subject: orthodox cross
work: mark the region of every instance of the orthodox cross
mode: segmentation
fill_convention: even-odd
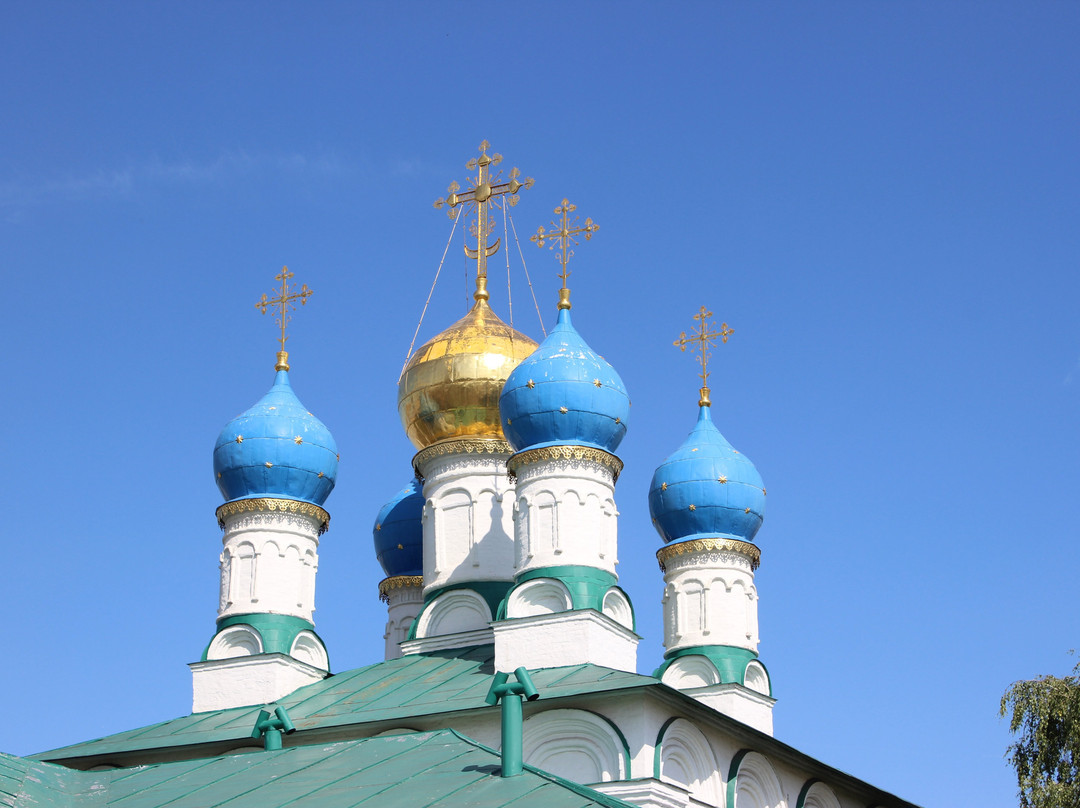
[[[287,339],[286,329],[291,317],[288,313],[296,308],[295,304],[297,300],[302,305],[306,305],[306,299],[312,295],[313,291],[303,284],[299,291],[290,291],[289,280],[295,276],[286,266],[274,278],[282,283],[277,297],[269,299],[264,292],[260,300],[256,302],[255,307],[265,314],[268,309],[276,309],[276,320],[281,329],[280,342],[280,350],[277,355],[277,363],[274,370],[289,370],[288,355],[285,346]]]
[[[693,319],[699,322],[693,333],[688,337],[685,331],[680,333],[680,338],[674,341],[673,345],[684,351],[689,347],[700,354],[702,387],[699,406],[710,406],[707,363],[710,357],[710,349],[718,336],[724,344],[734,332],[726,322],[722,323],[719,331],[712,331],[712,323],[708,320],[714,315],[703,306]]]
[[[550,223],[551,230],[546,232],[543,226],[539,227],[537,233],[529,239],[542,248],[547,241],[551,241],[550,249],[554,249],[556,243],[560,244],[562,272],[559,276],[562,280],[562,287],[560,292],[559,309],[570,309],[567,280],[570,273],[567,267],[569,260],[574,254],[569,245],[578,243],[575,237],[584,234],[585,240],[590,240],[593,233],[599,229],[591,218],[586,218],[584,226],[578,226],[576,215],[572,222],[568,215],[576,210],[576,206],[564,198],[561,205],[553,210],[555,214],[561,215],[561,222],[557,225],[554,221]]]
[[[470,231],[476,239],[476,248],[472,249],[466,243],[465,252],[468,257],[477,260],[477,294],[486,298],[486,260],[497,252],[501,240],[497,238],[493,244],[487,244],[495,222],[489,218],[489,205],[498,205],[500,196],[506,196],[510,206],[517,205],[519,190],[531,188],[534,182],[530,176],[519,182],[520,171],[515,167],[510,170],[508,180],[503,181],[501,170],[492,175],[492,169],[503,160],[500,154],[487,155],[490,144],[485,139],[480,145],[481,157],[470,160],[466,165],[467,170],[478,170],[476,177],[467,177],[469,190],[459,194],[460,186],[455,180],[448,188],[448,196],[434,201],[435,208],[448,207],[447,213],[452,218],[456,215],[454,210],[459,204],[464,205],[467,215],[476,212],[476,221]]]

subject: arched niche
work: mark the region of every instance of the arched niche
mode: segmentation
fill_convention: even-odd
[[[840,803],[832,789],[823,782],[811,779],[803,786],[796,804],[796,808],[840,808]]]
[[[727,805],[733,808],[788,808],[778,779],[768,759],[759,753],[743,749],[734,757],[729,773],[727,787]]]
[[[417,625],[416,638],[421,638],[451,634],[488,628],[492,618],[489,606],[482,596],[470,589],[457,589],[445,592],[436,597],[423,611]]]
[[[721,676],[713,662],[703,655],[697,653],[677,658],[664,672],[662,676],[663,683],[680,690],[715,685],[721,683]]]
[[[572,609],[572,598],[566,586],[560,580],[547,578],[537,578],[516,586],[508,599],[506,614],[507,618],[514,618],[562,612]]]
[[[583,784],[590,784],[626,779],[628,768],[628,752],[620,732],[610,721],[593,713],[574,709],[553,709],[530,717],[524,723],[523,753],[525,762],[552,774]]]
[[[207,653],[207,660],[219,660],[260,654],[263,650],[262,640],[258,632],[249,626],[243,625],[236,625],[225,629],[216,635],[209,646]]]
[[[328,656],[322,643],[314,633],[309,631],[301,631],[294,640],[290,649],[290,656],[299,661],[313,666],[322,670],[329,670]]]
[[[602,612],[619,624],[632,631],[634,627],[634,617],[631,603],[623,591],[617,587],[613,587],[605,594],[602,605]]]
[[[771,686],[768,674],[764,666],[758,660],[751,660],[747,665],[744,674],[744,686],[749,689],[767,696],[771,696]]]
[[[721,805],[723,785],[716,757],[706,738],[695,726],[685,719],[675,718],[667,722],[660,731],[656,747],[654,768],[660,779],[680,785],[687,790],[694,799],[713,805]]]

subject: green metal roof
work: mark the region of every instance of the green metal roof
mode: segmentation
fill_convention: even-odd
[[[494,651],[491,645],[409,656],[341,673],[302,688],[276,702],[286,707],[299,732],[361,724],[392,722],[408,723],[409,718],[426,717],[472,709],[487,709],[484,701],[494,673]],[[189,745],[232,743],[250,744],[249,736],[261,705],[194,714],[36,755],[36,759],[73,762],[78,759]],[[660,684],[655,678],[587,664],[531,671],[533,680],[545,699]]]
[[[589,806],[632,808],[627,803],[527,766],[521,775],[505,779],[499,776],[499,754],[453,731],[445,730],[286,748],[271,752],[263,751],[97,772],[81,772],[46,763],[0,754],[0,807],[9,808],[158,808],[164,806],[210,808],[227,804],[231,808],[278,808],[282,806],[330,808],[418,808],[468,805],[477,808],[585,808]]]

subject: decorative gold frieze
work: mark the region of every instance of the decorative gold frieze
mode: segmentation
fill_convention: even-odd
[[[276,512],[296,514],[313,518],[319,523],[319,535],[325,533],[328,528],[330,516],[324,509],[313,504],[294,500],[273,498],[255,498],[237,500],[223,504],[216,511],[219,526],[224,530],[226,518],[237,514],[256,512]]]
[[[379,599],[385,603],[389,603],[389,595],[393,590],[405,588],[418,587],[423,587],[423,580],[422,576],[392,576],[382,580],[379,585]]]
[[[656,554],[661,570],[666,572],[666,561],[674,557],[690,553],[715,552],[734,552],[749,558],[752,570],[757,571],[760,560],[760,550],[756,545],[738,540],[721,538],[711,538],[707,539],[699,539],[671,544],[660,549]]]
[[[507,460],[508,474],[511,480],[516,480],[516,473],[519,468],[542,461],[561,460],[582,460],[594,462],[611,469],[616,482],[623,468],[623,463],[617,456],[597,448],[569,445],[544,447],[528,450],[513,455]]]
[[[511,454],[513,450],[508,442],[502,439],[466,439],[445,440],[433,444],[419,451],[413,458],[413,466],[418,477],[423,478],[422,466],[434,458],[450,455],[460,455],[467,454],[488,455]]]

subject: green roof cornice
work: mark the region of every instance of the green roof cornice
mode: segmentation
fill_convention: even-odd
[[[518,576],[512,589],[508,591],[499,606],[496,615],[497,620],[505,620],[507,603],[511,593],[518,587],[527,582],[538,579],[555,579],[564,584],[570,593],[573,610],[584,610],[591,609],[603,613],[603,599],[612,588],[617,588],[617,576],[606,571],[591,567],[579,565],[564,565],[547,567],[531,570]],[[636,630],[636,617],[631,603],[631,614],[633,618],[632,630]],[[631,600],[626,596],[627,602]]]
[[[661,678],[666,670],[677,658],[694,655],[703,656],[710,660],[719,672],[722,684],[733,683],[745,686],[745,671],[749,662],[756,660],[761,664],[757,653],[748,649],[730,646],[717,645],[713,646],[695,646],[676,650],[665,654],[665,660],[653,675],[657,678]],[[770,697],[771,695],[771,678],[770,680]]]
[[[262,641],[263,653],[278,653],[289,655],[297,635],[304,631],[315,633],[313,623],[295,616],[271,614],[249,614],[245,615],[235,615],[218,620],[215,637],[227,628],[238,625],[246,625],[258,633]],[[204,650],[201,659],[205,662],[213,637]],[[315,634],[324,648],[326,644]]]

